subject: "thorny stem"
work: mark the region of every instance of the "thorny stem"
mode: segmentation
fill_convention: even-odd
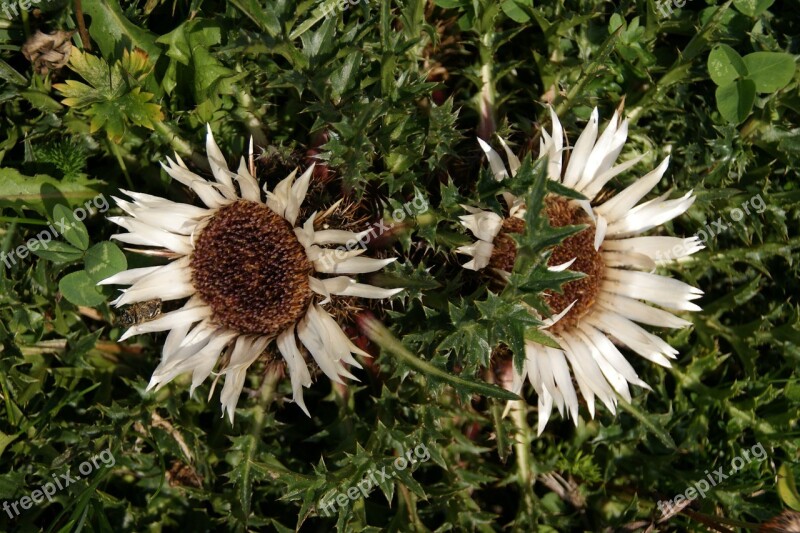
[[[492,46],[493,34],[491,31],[484,34],[480,41],[481,73],[481,91],[479,95],[479,100],[480,120],[478,128],[478,136],[485,140],[489,140],[496,129],[496,125],[494,116],[496,95],[494,80],[492,75],[494,67],[492,53]]]
[[[190,142],[182,138],[180,134],[175,129],[165,122],[159,121],[154,124],[155,131],[170,143],[171,147],[180,154],[190,158],[193,163],[199,167],[205,170],[209,169],[208,161],[194,148]]]
[[[509,401],[510,415],[516,429],[514,440],[515,457],[517,465],[517,482],[521,492],[521,504],[527,516],[532,517],[536,515],[536,497],[533,491],[534,476],[532,470],[533,461],[530,451],[530,444],[532,440],[531,432],[526,419],[526,403],[522,400]]]
[[[261,128],[262,122],[256,114],[254,101],[251,95],[245,90],[241,90],[237,92],[237,98],[242,108],[244,116],[244,124],[257,146],[266,146],[268,141],[267,137]]]
[[[265,377],[262,385],[259,390],[259,401],[254,408],[254,420],[252,434],[256,439],[259,439],[264,426],[266,417],[265,415],[274,398],[275,393],[280,374],[279,372],[268,372]]]
[[[398,482],[397,486],[398,490],[398,497],[400,504],[406,507],[410,524],[414,525],[416,531],[424,531],[426,530],[425,526],[419,518],[416,506],[416,498],[404,484]]]

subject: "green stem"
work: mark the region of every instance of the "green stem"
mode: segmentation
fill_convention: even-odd
[[[130,190],[135,190],[131,177],[127,169],[127,167],[120,152],[119,147],[117,144],[107,139],[107,143],[110,150],[115,156],[122,171],[125,177],[128,186]]]
[[[507,400],[519,400],[518,396],[497,386],[480,381],[472,381],[456,376],[437,367],[419,358],[413,354],[384,326],[372,316],[362,315],[359,319],[359,325],[367,337],[383,349],[391,353],[408,366],[434,379],[444,381],[462,392],[469,392]]]
[[[256,113],[256,107],[252,96],[245,90],[240,90],[237,94],[238,101],[243,111],[244,117],[244,124],[253,139],[255,144],[259,146],[265,146],[268,142],[266,134],[262,131],[262,121]]]
[[[188,141],[183,138],[177,130],[165,122],[161,121],[155,123],[154,130],[163,138],[168,141],[171,147],[179,154],[188,157],[197,166],[205,170],[211,169],[208,162],[204,156]]]
[[[479,107],[480,119],[478,129],[478,136],[488,141],[496,130],[496,126],[494,114],[495,112],[496,90],[493,75],[494,66],[492,45],[495,33],[491,31],[484,34],[481,38],[479,48],[480,52],[481,64],[480,72],[481,78],[481,90],[478,96],[479,100]]]
[[[3,239],[2,243],[2,247],[1,252],[4,257],[10,250],[17,227],[17,220],[11,220],[11,224],[6,234]]]
[[[740,131],[740,137],[744,140],[758,132],[765,124],[756,118],[752,116],[744,125]]]
[[[0,216],[0,222],[14,222],[24,224],[41,225],[45,226],[48,225],[48,222],[37,219],[26,218],[22,217],[16,217]]]
[[[533,462],[530,450],[532,439],[530,428],[527,423],[526,416],[527,404],[522,400],[510,401],[510,414],[516,430],[514,447],[517,466],[517,481],[521,494],[521,506],[527,516],[532,517],[536,516],[536,497],[533,490],[534,477],[532,467]]]
[[[426,527],[422,522],[419,517],[416,506],[416,497],[404,484],[397,484],[400,504],[405,506],[408,514],[409,523],[414,525],[414,531],[426,531]]]

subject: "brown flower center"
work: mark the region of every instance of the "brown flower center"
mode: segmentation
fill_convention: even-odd
[[[517,247],[515,242],[509,234],[514,233],[520,234],[524,232],[525,228],[525,221],[515,217],[509,217],[504,219],[502,228],[493,242],[494,248],[488,265],[490,268],[499,269],[508,272],[512,271],[516,259],[517,251]]]
[[[312,298],[308,277],[314,270],[303,247],[297,239],[290,224],[263,204],[250,201],[239,200],[218,210],[199,234],[191,259],[192,281],[196,290],[213,311],[213,320],[226,328],[239,332],[271,336],[279,334],[301,318]]]
[[[570,266],[569,270],[586,274],[583,278],[565,283],[562,287],[563,295],[550,290],[546,292],[548,306],[554,314],[560,313],[574,301],[577,301],[570,311],[549,330],[555,333],[570,328],[575,325],[594,303],[602,282],[605,266],[601,255],[594,245],[596,227],[586,212],[578,206],[570,205],[569,201],[561,197],[548,196],[546,203],[546,210],[551,227],[588,224],[588,228],[567,238],[554,249],[548,261],[548,266],[556,266],[567,262],[575,258],[575,262]]]
[[[575,306],[559,321],[549,329],[556,334],[575,325],[594,303],[602,282],[605,267],[601,254],[594,248],[595,226],[591,219],[580,207],[571,205],[567,199],[551,195],[546,198],[545,210],[551,227],[561,227],[569,225],[589,225],[586,229],[567,238],[554,248],[548,262],[548,266],[556,266],[576,258],[569,270],[586,274],[584,278],[566,283],[561,286],[563,294],[552,291],[545,291],[547,302],[553,314],[559,314],[575,300]],[[493,242],[494,248],[488,267],[500,269],[510,272],[513,268],[517,253],[515,241],[510,237],[509,233],[522,233],[525,228],[525,221],[514,217],[504,219],[503,227]]]

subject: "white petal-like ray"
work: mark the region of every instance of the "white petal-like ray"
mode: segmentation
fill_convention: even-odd
[[[305,316],[301,319],[297,327],[297,333],[300,340],[307,349],[322,371],[333,381],[337,383],[343,383],[340,375],[343,369],[333,358],[328,349],[331,343],[327,333],[310,306]]]
[[[169,166],[161,162],[162,168],[174,179],[191,188],[206,205],[210,208],[215,208],[220,207],[229,203],[228,197],[234,196],[232,190],[225,194],[221,193],[219,189],[226,186],[219,184],[215,187],[204,179],[185,168],[177,164],[168,157]]]
[[[187,309],[185,308],[163,314],[151,321],[135,325],[128,329],[125,334],[120,337],[119,343],[133,336],[146,333],[169,330],[177,326],[197,322],[211,315],[211,308],[206,306],[200,306]]]
[[[600,331],[587,323],[582,323],[577,327],[587,343],[593,345],[601,356],[618,372],[630,383],[644,388],[648,390],[652,390],[648,384],[641,380],[633,367],[614,344]]]
[[[221,374],[225,376],[225,381],[220,396],[223,412],[227,412],[230,422],[233,423],[237,403],[244,385],[248,368],[255,362],[265,349],[270,339],[263,336],[254,337],[242,335],[237,338],[236,343],[228,364]]]
[[[616,397],[613,389],[609,383],[605,378],[598,364],[592,356],[588,346],[584,343],[582,339],[573,333],[561,335],[560,339],[566,347],[565,353],[572,355],[571,362],[574,371],[584,377],[587,386],[614,415],[616,411]]]
[[[640,233],[662,224],[682,214],[688,210],[696,199],[691,191],[683,197],[673,200],[649,203],[635,208],[625,217],[609,225],[608,236],[615,238],[624,238]]]
[[[191,253],[193,249],[190,240],[187,236],[177,235],[148,225],[135,219],[128,217],[108,217],[108,220],[128,230],[129,233],[111,235],[113,239],[131,244],[160,247],[166,248],[177,253],[187,255]]]
[[[503,147],[507,157],[509,165],[509,170],[512,177],[516,175],[517,171],[521,165],[520,161],[518,158],[509,147],[506,142],[502,137],[498,136],[499,141]]]
[[[256,179],[250,174],[244,157],[241,157],[238,173],[234,177],[239,185],[241,193],[241,197],[246,200],[257,202],[261,202],[261,192],[258,186]]]
[[[611,120],[603,132],[598,139],[587,159],[584,169],[580,178],[573,188],[579,192],[592,181],[600,169],[601,165],[611,150],[618,120],[618,114],[616,111]]]
[[[99,282],[98,285],[110,285],[114,284],[127,285],[132,284],[144,277],[160,270],[163,266],[155,266],[151,267],[135,268],[120,272]]]
[[[497,181],[501,181],[508,177],[508,172],[506,169],[501,157],[496,151],[492,149],[490,145],[480,138],[477,138],[480,146],[486,155],[495,180]]]
[[[623,397],[626,401],[630,402],[631,398],[628,381],[621,371],[607,359],[591,339],[578,329],[571,332],[575,339],[580,342],[582,346],[588,350],[597,366],[601,371],[603,376],[617,394]]]
[[[577,257],[574,258],[564,263],[562,263],[558,265],[548,266],[548,270],[552,272],[560,272],[566,270],[576,261]]]
[[[366,298],[388,298],[402,291],[404,289],[389,289],[376,287],[366,284],[358,283],[350,277],[344,276],[336,277],[319,280],[323,286],[320,291],[314,290],[322,295],[327,296],[331,294],[343,296],[352,296]]]
[[[305,198],[310,180],[316,164],[312,164],[300,177],[293,185],[288,194],[288,201],[284,216],[288,222],[294,226],[301,206]]]
[[[358,233],[344,230],[335,230],[331,229],[329,230],[314,231],[313,243],[318,245],[337,244],[343,245],[351,241],[358,242],[374,230],[367,230]]]
[[[478,239],[489,242],[493,241],[502,227],[503,222],[503,218],[494,212],[486,211],[481,211],[474,214],[460,216],[461,224],[474,234]]]
[[[562,172],[562,163],[564,144],[564,134],[563,129],[553,107],[549,105],[549,109],[552,125],[552,134],[547,136],[550,140],[547,144],[547,151],[542,151],[539,155],[548,155],[548,177],[553,180],[560,181]],[[542,130],[544,137],[547,131]]]
[[[578,420],[578,411],[579,407],[577,395],[570,374],[568,365],[563,350],[550,349],[545,351],[545,355],[549,360],[549,364],[556,384],[564,399],[564,402],[573,421],[577,426]]]
[[[538,395],[538,412],[537,435],[541,435],[544,430],[552,412],[553,398],[547,390],[543,390],[542,394]]]
[[[628,187],[603,204],[595,208],[596,212],[605,217],[607,221],[612,223],[626,216],[629,212],[661,179],[668,168],[669,160],[669,156],[667,156],[658,167],[636,181]]]
[[[277,214],[283,217],[290,200],[291,188],[294,181],[297,170],[295,169],[284,179],[277,184],[273,191],[270,191],[265,188],[267,195],[267,206]]]
[[[598,304],[604,308],[612,310],[629,319],[637,322],[657,327],[676,328],[683,328],[691,325],[691,322],[676,316],[669,312],[646,304],[638,300],[621,295],[601,291],[597,298]]]
[[[232,174],[229,170],[223,154],[219,147],[214,139],[211,129],[210,124],[207,124],[206,149],[207,157],[212,173],[217,181],[226,187],[226,190],[233,192]],[[227,198],[231,200],[235,199],[235,195]]]
[[[472,256],[474,259],[463,265],[464,268],[472,270],[479,270],[486,267],[489,264],[494,247],[492,243],[480,240],[478,240],[471,244],[463,246],[457,248],[455,252],[467,255]]]
[[[581,190],[580,192],[590,200],[594,199],[600,191],[611,179],[633,167],[641,161],[646,154],[638,156],[630,160],[598,173],[596,177]]]
[[[604,244],[604,250],[621,252],[642,254],[648,256],[657,263],[661,264],[694,254],[704,248],[699,238],[695,236],[687,238],[664,236],[648,236],[644,237],[636,237],[608,240]]]
[[[674,358],[675,352],[670,346],[668,351],[663,349],[663,345],[659,342],[653,342],[653,338],[659,339],[631,321],[613,313],[605,312],[593,312],[586,317],[586,322],[616,339],[641,356],[655,363],[665,367],[671,367],[669,359]]]
[[[632,298],[646,300],[661,306],[676,310],[696,310],[697,306],[689,302],[701,297],[703,293],[699,289],[678,280],[650,273],[612,268],[605,268],[604,282],[600,289]]]
[[[177,375],[191,371],[192,375],[192,382],[190,386],[190,397],[194,392],[209,376],[212,372],[218,361],[222,351],[236,336],[228,334],[210,340],[208,344],[196,353],[190,358],[184,360],[182,364],[177,365],[170,369],[169,373],[173,375]]]
[[[617,267],[630,268],[652,272],[657,266],[655,261],[646,255],[633,252],[626,252],[604,251],[601,253],[605,267]]]
[[[562,182],[566,187],[574,187],[580,178],[587,163],[588,157],[592,150],[597,138],[599,117],[597,107],[592,112],[588,123],[576,142],[570,155],[569,161]]]
[[[124,290],[123,294],[111,303],[118,307],[134,303],[158,298],[164,301],[180,299],[188,297],[195,293],[195,290],[190,279],[184,275],[177,275],[170,277],[158,278],[152,282],[137,288],[131,288]]]
[[[277,346],[285,361],[288,368],[293,391],[293,401],[310,417],[310,413],[304,402],[303,393],[303,387],[309,387],[312,381],[306,363],[301,354],[297,346],[295,338],[295,328],[292,326],[279,335],[277,339]]]
[[[329,313],[317,305],[314,305],[314,311],[317,319],[327,333],[328,337],[331,341],[330,349],[336,362],[343,361],[358,368],[362,368],[361,364],[351,355],[351,352],[366,355],[366,353],[356,347],[345,334],[335,320],[331,317]]]
[[[336,263],[332,265],[324,265],[322,269],[316,269],[320,272],[334,274],[357,274],[374,272],[383,268],[398,258],[377,259],[364,257],[352,257]],[[316,268],[320,262],[314,262]]]
[[[596,224],[595,230],[594,245],[595,250],[599,250],[601,245],[605,239],[606,234],[608,226],[606,218],[602,215],[598,215],[595,222]]]

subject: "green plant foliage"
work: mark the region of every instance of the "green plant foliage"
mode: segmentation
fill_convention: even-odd
[[[160,105],[150,102],[154,95],[147,92],[143,92],[138,84],[144,80],[150,70],[147,54],[139,50],[129,53],[126,49],[121,60],[112,66],[100,59],[74,49],[70,58],[70,68],[87,81],[89,85],[73,80],[53,86],[66,97],[61,103],[77,110],[82,110],[90,119],[90,134],[104,128],[112,142],[120,142],[130,125],[142,126],[154,130],[155,123],[163,119]]]
[[[753,531],[784,509],[798,510],[800,369],[800,102],[798,69],[800,14],[790,3],[770,0],[666,1],[328,0],[52,0],[0,17],[0,508],[0,531],[482,531]],[[96,284],[124,270],[164,264],[166,258],[129,253],[113,236],[118,230],[106,217],[126,215],[112,199],[133,191],[199,206],[191,190],[170,179],[158,164],[177,153],[192,172],[211,177],[204,145],[210,126],[229,166],[237,168],[252,139],[257,180],[270,189],[294,169],[317,164],[301,218],[331,208],[330,225],[358,232],[382,222],[388,229],[368,243],[369,256],[399,258],[381,272],[361,276],[368,284],[406,289],[386,302],[346,299],[336,316],[353,342],[370,354],[343,387],[317,375],[304,395],[310,418],[294,402],[286,368],[273,344],[249,370],[233,424],[221,417],[214,375],[190,395],[188,374],[158,390],[146,390],[167,338],[162,332],[117,342],[126,330],[116,324],[118,288]],[[620,399],[615,415],[599,405],[593,418],[583,401],[576,425],[556,414],[537,437],[537,396],[528,383],[518,396],[502,387],[510,367],[522,368],[526,339],[557,347],[530,310],[549,314],[544,291],[558,291],[582,274],[547,269],[552,249],[584,226],[550,227],[544,208],[548,193],[582,198],[547,178],[538,145],[551,126],[548,104],[558,113],[572,149],[595,106],[604,122],[619,108],[630,124],[621,160],[642,159],[607,185],[609,193],[619,192],[670,155],[670,169],[646,199],[692,191],[698,198],[689,211],[650,234],[703,238],[704,250],[657,270],[702,289],[701,312],[681,314],[692,326],[682,330],[649,329],[680,352],[669,369],[622,350],[648,388],[632,387],[631,402]],[[513,235],[517,260],[507,282],[462,268],[467,259],[454,250],[475,241],[459,221],[467,205],[506,215],[502,192],[510,192],[525,202],[525,232]],[[69,61],[48,49],[46,74],[22,53],[35,31],[72,31]],[[495,132],[522,161],[514,179],[495,182],[476,136],[504,154]],[[677,512],[665,515],[659,507],[721,468],[730,475]],[[68,472],[75,480],[46,498],[46,486]],[[731,462],[749,456],[733,474]]]
[[[710,51],[708,62],[708,69],[711,79],[719,86],[716,92],[717,107],[724,119],[738,125],[750,115],[755,101],[756,94],[773,93],[782,89],[793,79],[796,70],[795,59],[790,54],[775,52],[755,52],[742,57],[731,47],[723,44]]]

